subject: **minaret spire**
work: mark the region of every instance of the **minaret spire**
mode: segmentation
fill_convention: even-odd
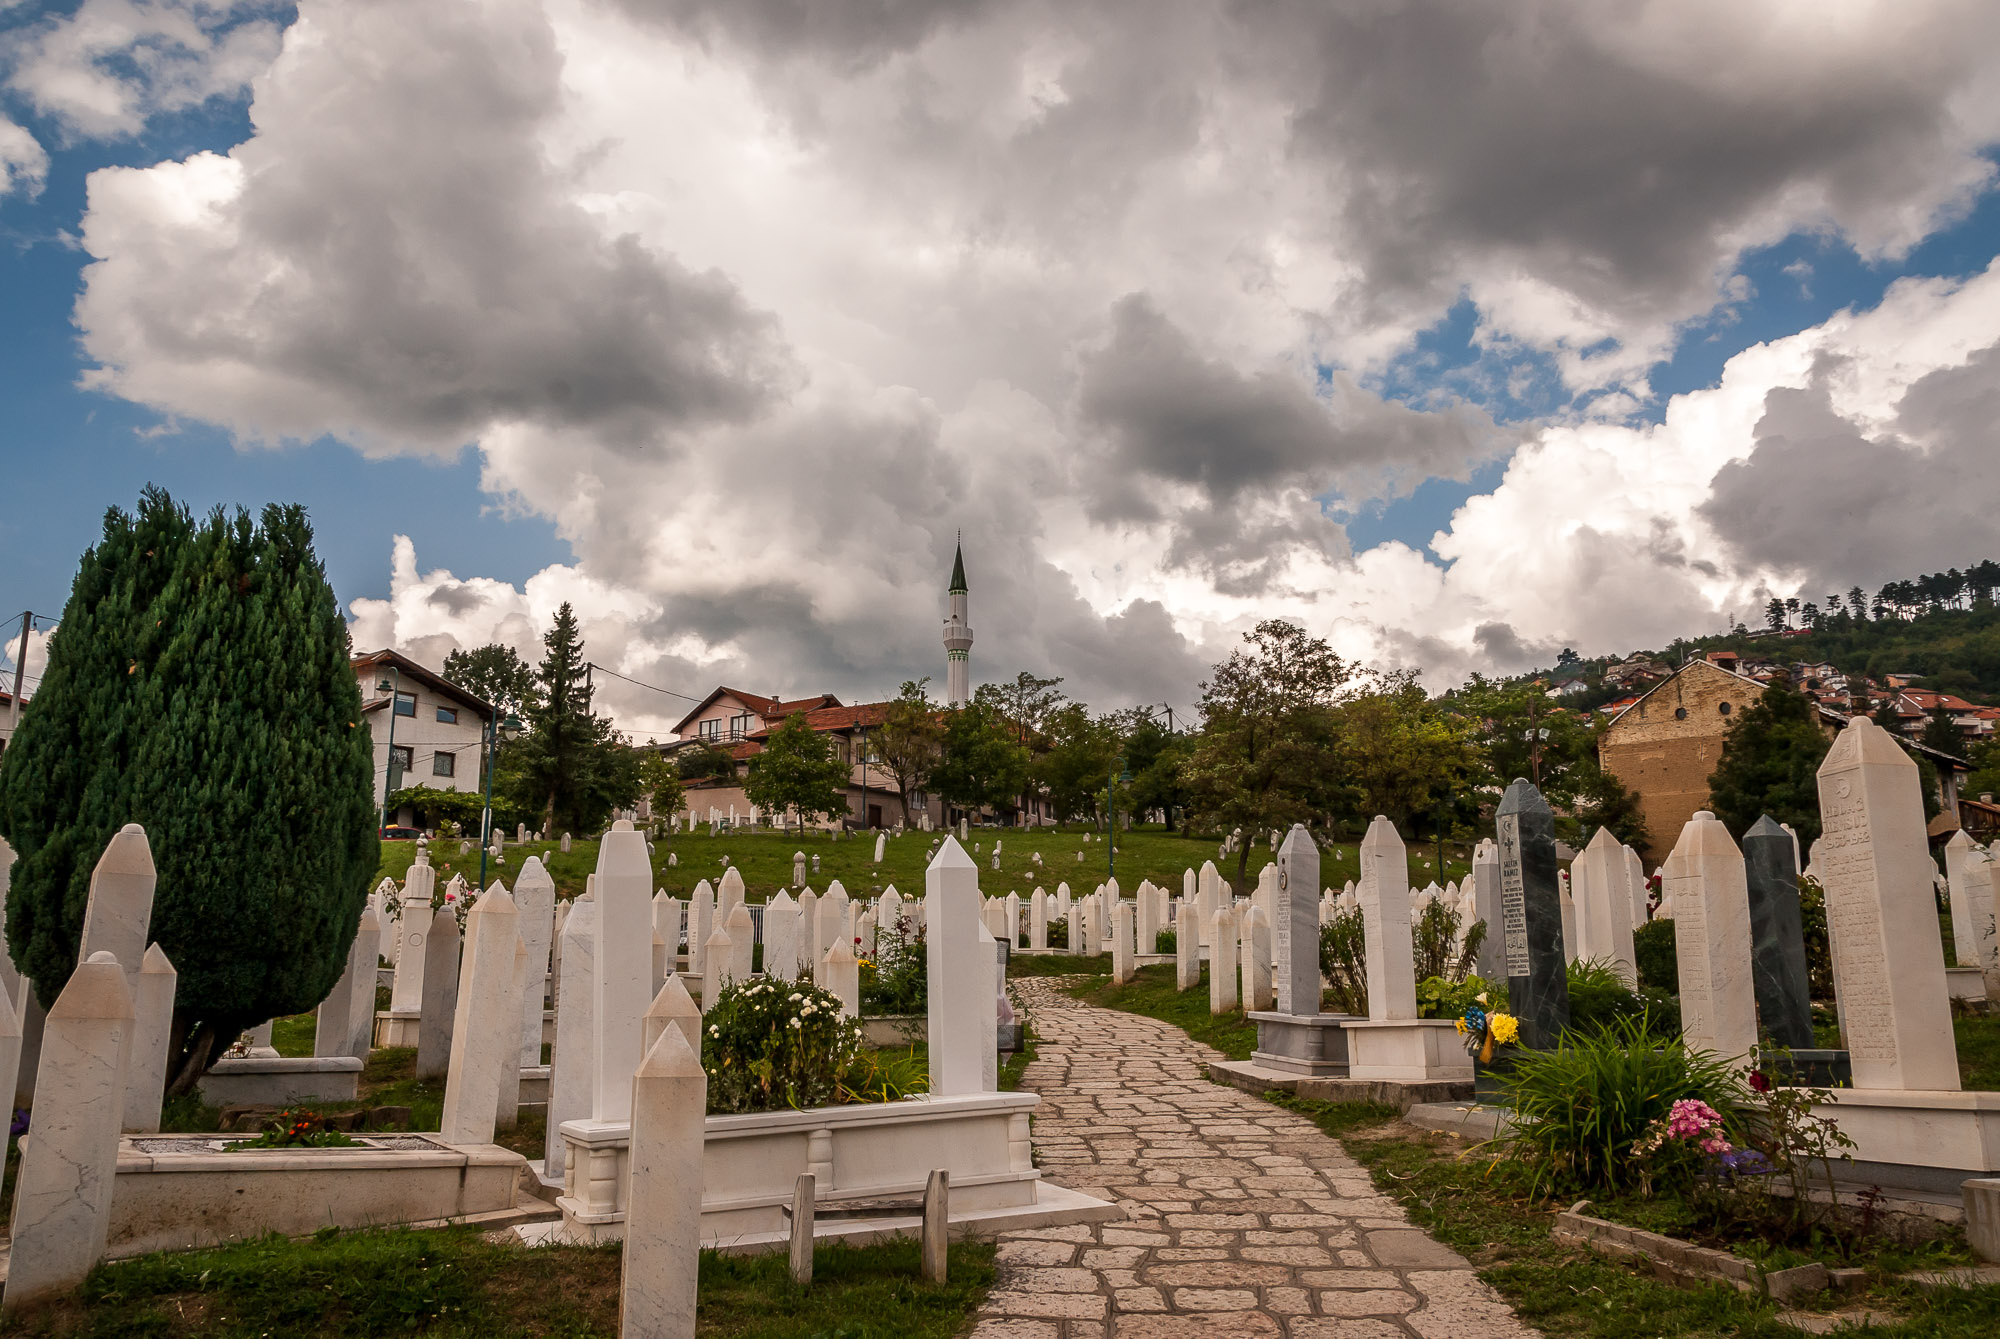
[[[967,620],[969,596],[964,571],[961,530],[959,537],[948,592],[950,613],[944,624],[943,642],[947,652],[947,706],[960,706],[970,701],[969,674],[969,651],[975,638]]]

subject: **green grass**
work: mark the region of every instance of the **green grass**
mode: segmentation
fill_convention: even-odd
[[[1111,959],[1108,953],[1089,956],[1058,953],[1016,953],[1010,957],[1007,972],[1010,980],[1025,977],[1094,976],[1108,976],[1111,969]]]
[[[281,1057],[311,1057],[314,1053],[316,1026],[316,1013],[308,1012],[274,1020],[271,1043]]]
[[[820,892],[836,877],[853,896],[874,896],[892,883],[906,896],[923,893],[926,845],[935,834],[911,832],[888,838],[884,862],[873,864],[873,834],[833,840],[818,834],[756,832],[729,836],[673,834],[655,843],[653,882],[674,897],[687,897],[699,880],[719,881],[725,854],[743,875],[749,899],[758,902],[789,885],[794,851],[820,856],[820,873],[808,873],[807,884]],[[1106,878],[1106,846],[1095,838],[1085,845],[1082,828],[978,829],[971,834],[983,892],[1000,897],[1012,890],[1027,898],[1038,885],[1051,893],[1066,880],[1075,894],[1087,894]],[[1237,882],[1235,857],[1216,861],[1217,842],[1143,827],[1119,835],[1116,873],[1128,894],[1144,878],[1180,894],[1183,872],[1213,859],[1227,881]],[[598,842],[578,837],[566,855],[555,842],[506,847],[506,866],[488,865],[487,878],[511,883],[528,854],[539,855],[565,898],[580,894],[597,861]],[[1436,850],[1428,847],[1411,851],[1411,879],[1418,885],[1464,878],[1469,869],[1469,848],[1451,848],[1444,876],[1431,867]],[[460,856],[457,839],[442,839],[432,844],[432,863],[440,870],[440,885],[458,872],[471,883],[479,878],[479,851]],[[1356,847],[1349,842],[1322,853],[1322,883],[1337,888],[1358,875]],[[414,841],[383,842],[377,878],[402,879],[415,856]],[[1248,892],[1273,854],[1261,844],[1251,847],[1239,891]],[[1002,841],[1002,869],[989,868],[994,839]],[[1034,852],[1042,854],[1043,867],[1031,864]],[[670,852],[679,858],[676,867],[666,865]]]
[[[1204,963],[1201,984],[1185,992],[1176,990],[1174,964],[1158,964],[1138,969],[1132,982],[1116,987],[1107,980],[1090,979],[1070,988],[1070,993],[1086,1003],[1160,1019],[1181,1028],[1197,1041],[1204,1042],[1233,1060],[1247,1060],[1256,1042],[1256,1028],[1239,1010],[1220,1016],[1209,1013],[1208,968]]]
[[[2000,1013],[1966,1014],[1954,1016],[1953,1023],[1963,1090],[2000,1091]]]
[[[1271,1099],[1314,1120],[1370,1171],[1377,1186],[1400,1201],[1414,1223],[1467,1257],[1530,1326],[1563,1339],[1627,1339],[1631,1336],[1731,1336],[1735,1339],[1796,1339],[1801,1332],[1779,1322],[1772,1302],[1718,1285],[1681,1288],[1655,1280],[1649,1270],[1555,1243],[1549,1233],[1557,1206],[1513,1193],[1516,1178],[1446,1136],[1422,1134],[1392,1123],[1393,1110],[1275,1096]],[[1890,1279],[1883,1270],[1955,1257],[1951,1251],[1901,1254],[1890,1248],[1874,1255],[1864,1305],[1903,1316],[1903,1322],[1868,1332],[1888,1339],[1979,1339],[2000,1332],[2000,1288],[1926,1291]],[[1660,1231],[1679,1226],[1675,1209],[1656,1204],[1651,1211]]]
[[[174,1339],[189,1335],[220,1339],[372,1339],[377,1336],[424,1336],[428,1339],[510,1339],[540,1336],[580,1339],[617,1336],[620,1248],[548,1247],[530,1250],[488,1242],[472,1230],[325,1232],[303,1241],[270,1238],[216,1250],[155,1255],[98,1268],[76,1296],[11,1319],[7,1333],[29,1339]],[[806,1290],[791,1284],[782,1252],[751,1257],[702,1256],[697,1333],[717,1339],[798,1339],[838,1335],[845,1339],[942,1339],[961,1330],[992,1282],[993,1247],[972,1242],[951,1246],[947,1283],[931,1287],[919,1281],[917,1243],[897,1242],[870,1248],[822,1245],[815,1254],[815,1282]]]

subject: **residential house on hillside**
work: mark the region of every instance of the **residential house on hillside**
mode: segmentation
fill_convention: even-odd
[[[1709,806],[1708,780],[1720,760],[1727,731],[1736,714],[1755,702],[1767,685],[1717,661],[1718,652],[1690,662],[1619,712],[1599,740],[1600,763],[1637,797],[1650,837],[1648,863],[1662,860],[1694,813]],[[1970,770],[1965,760],[1906,741],[1906,747],[1930,760],[1938,774],[1944,831],[1957,828],[1958,778]],[[1830,740],[1845,723],[1848,716],[1820,706],[1820,725]]]
[[[481,751],[487,723],[494,717],[494,706],[395,650],[384,649],[352,657],[351,665],[360,685],[364,713],[375,742],[374,796],[378,808],[392,791],[419,784],[437,790],[478,792],[482,787]],[[408,806],[388,818],[392,824],[409,824],[416,818]]]
[[[763,750],[771,734],[793,714],[803,712],[810,728],[832,739],[837,755],[850,766],[845,824],[865,828],[891,826],[899,821],[917,827],[926,813],[934,827],[956,823],[961,816],[981,822],[981,815],[963,812],[933,796],[916,794],[906,814],[893,778],[883,771],[871,737],[884,721],[890,702],[846,705],[831,693],[787,701],[724,686],[715,689],[673,727],[675,739],[656,748],[675,756],[705,745],[724,751],[736,765],[731,775],[706,777],[688,783],[685,811],[695,823],[716,818],[733,822],[769,821],[769,815],[757,816],[743,788],[750,759]],[[1045,799],[1031,794],[1018,821],[1029,823],[1053,821]]]

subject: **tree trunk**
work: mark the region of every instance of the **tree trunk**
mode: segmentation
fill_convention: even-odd
[[[1239,890],[1246,886],[1246,873],[1249,839],[1245,838],[1239,846],[1236,877],[1231,891]]]
[[[195,1020],[177,1009],[170,1034],[170,1071],[165,1090],[166,1097],[182,1096],[194,1091],[200,1078],[208,1072],[249,1025],[238,1019]]]

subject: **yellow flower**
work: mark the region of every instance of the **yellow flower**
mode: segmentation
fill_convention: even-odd
[[[1489,1015],[1488,1024],[1489,1031],[1495,1040],[1502,1044],[1512,1043],[1519,1035],[1519,1021],[1512,1015],[1497,1012]]]
[[[1467,1027],[1464,1018],[1461,1017],[1454,1020],[1454,1026],[1456,1031],[1463,1036],[1467,1031]]]

